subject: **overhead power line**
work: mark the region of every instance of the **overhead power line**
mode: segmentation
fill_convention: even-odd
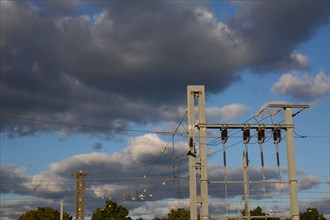
[[[150,173],[156,165],[156,164],[160,162],[160,159],[165,152],[168,147],[172,142],[174,140],[174,136],[176,135],[178,130],[182,124],[184,120],[187,115],[188,111],[186,111],[184,115],[181,118],[181,119],[178,124],[176,128],[172,134],[170,139],[167,143],[162,149],[158,156],[155,160],[150,166],[149,168],[145,173],[145,174],[137,184],[132,193],[137,192],[137,191],[144,180],[148,178]],[[180,158],[183,155],[179,155]],[[175,158],[174,156],[173,158]]]
[[[48,120],[42,119],[30,118],[28,117],[16,115],[2,114],[0,114],[0,118],[10,119],[15,120],[22,120],[34,122],[52,124],[59,125],[72,126],[85,128],[96,129],[110,130],[121,131],[131,132],[148,133],[153,133],[161,135],[173,135],[173,132],[167,131],[156,131],[150,130],[136,129],[132,129],[120,128],[103,126],[95,125],[89,125],[78,123],[59,121]],[[181,135],[178,133],[176,133],[176,135]],[[183,135],[185,134],[180,134]]]

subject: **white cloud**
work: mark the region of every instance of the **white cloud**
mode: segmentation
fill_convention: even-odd
[[[210,11],[205,8],[198,7],[197,9],[196,7],[195,14],[196,14],[198,19],[200,22],[211,23],[215,22],[216,20],[215,16]]]
[[[317,99],[321,98],[329,92],[330,88],[330,79],[329,75],[327,75],[322,71],[313,76],[305,74],[306,75],[300,76],[292,74],[286,74],[282,75],[278,82],[274,83],[272,87],[272,91],[292,98],[297,100],[308,101],[314,101]]]
[[[175,199],[165,199],[167,200],[149,201],[148,201],[142,204],[138,207],[130,211],[130,216],[132,216],[137,215],[135,216],[149,215],[151,214],[158,217],[164,217],[172,209],[185,208],[183,209],[189,210],[189,200],[187,199],[183,199],[179,200]]]
[[[234,103],[232,104],[226,105],[221,108],[217,107],[215,107],[207,108],[206,111],[207,122],[209,123],[213,122],[216,123],[227,122],[232,121],[237,119],[248,111],[248,107],[247,106],[243,104]]]
[[[28,182],[24,183],[25,186],[35,193],[36,193],[41,197],[49,197],[49,195],[53,196],[56,194],[62,193],[73,190],[74,186],[70,184],[70,180],[67,179],[69,178],[64,178],[60,176],[55,173],[41,173],[32,177]]]
[[[126,158],[126,159],[134,162],[138,162],[142,160],[142,159],[146,157],[150,157],[154,158],[161,154],[161,153],[166,151],[167,149],[166,147],[167,143],[161,140],[157,135],[153,134],[146,134],[146,135],[139,137],[132,138],[128,141],[130,146],[124,150],[124,151],[121,155]]]
[[[298,188],[301,190],[310,189],[315,186],[319,185],[320,181],[317,177],[309,175],[307,176],[303,176],[298,182]]]
[[[96,197],[100,197],[105,198],[105,197],[109,198],[113,196],[114,195],[118,195],[118,191],[127,190],[127,186],[126,185],[116,184],[100,184],[98,185],[92,185],[89,189],[93,194]]]
[[[298,52],[298,51],[294,51],[290,54],[292,55],[290,56],[293,61],[294,62],[303,67],[307,67],[309,64],[309,59],[303,54]]]

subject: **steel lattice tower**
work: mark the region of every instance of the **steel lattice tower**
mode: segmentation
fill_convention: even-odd
[[[76,172],[76,218],[74,219],[79,220],[84,220],[84,197],[85,179],[86,173],[85,173],[81,170],[80,170]]]

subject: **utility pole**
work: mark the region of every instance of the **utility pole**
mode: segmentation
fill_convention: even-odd
[[[194,117],[195,107],[194,101],[195,97],[195,90],[192,86],[188,86],[187,90],[188,120],[188,140],[189,150],[188,154],[189,158],[189,189],[190,201],[189,199],[190,205],[190,219],[193,220],[197,220],[197,195],[196,174],[196,159],[195,138],[195,127],[194,125],[195,121]]]
[[[248,162],[246,152],[243,152],[242,167],[243,173],[244,191],[244,198],[245,202],[244,215],[245,218],[243,219],[250,219],[250,214],[249,197],[249,184],[248,167]]]
[[[86,174],[81,170],[80,170],[76,172],[76,218],[74,219],[79,220],[84,220],[84,192],[85,184],[84,182]]]
[[[64,204],[64,202],[62,199],[60,202],[60,220],[63,220]]]
[[[191,86],[191,85],[187,87],[188,105],[188,136],[189,148],[190,148],[188,153],[189,157],[189,174],[190,178],[189,182],[190,186],[190,218],[193,220],[197,220],[197,204],[196,173],[196,169],[199,168],[200,170],[200,202],[200,214],[201,220],[209,220],[208,205],[209,207],[208,198],[208,187],[207,166],[206,143],[206,127],[199,128],[199,153],[198,157],[196,156],[195,143],[195,128],[198,123],[206,124],[205,109],[205,90],[203,85],[197,85]],[[199,119],[195,120],[195,98],[197,98],[198,108],[198,118]]]
[[[299,207],[297,191],[296,167],[296,165],[294,151],[293,130],[293,126],[292,128],[288,128],[286,131],[286,146],[287,152],[288,174],[289,179],[290,195],[290,204],[292,220],[299,220],[300,216],[299,215]],[[296,106],[292,105],[290,106],[285,106],[283,107],[285,112],[284,115],[285,120],[285,124],[293,124],[292,113],[292,109]]]
[[[298,220],[300,219],[299,212],[299,206],[297,190],[296,168],[296,164],[294,152],[294,142],[293,137],[294,139],[293,130],[294,128],[293,123],[293,119],[292,108],[303,108],[301,109],[309,108],[309,105],[293,104],[269,104],[268,107],[281,108],[285,109],[284,110],[284,114],[285,124],[287,126],[286,133],[286,150],[287,154],[288,174],[289,183],[290,197],[290,201],[291,219],[294,220]]]

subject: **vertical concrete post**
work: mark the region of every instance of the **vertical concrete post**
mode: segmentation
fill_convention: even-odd
[[[243,152],[242,166],[244,187],[244,202],[245,200],[244,216],[245,218],[243,219],[250,219],[250,213],[249,196],[249,184],[248,167],[248,162],[246,152]]]
[[[203,127],[199,128],[199,140],[200,144],[199,148],[200,154],[200,163],[201,168],[200,175],[200,183],[201,203],[201,220],[208,220],[209,218],[209,212],[208,206],[209,208],[208,199],[208,182],[207,165],[206,132],[206,127]],[[205,107],[205,91],[204,86],[200,86],[198,101],[198,115],[199,123],[202,124],[206,124]]]
[[[64,204],[64,202],[62,199],[60,202],[60,220],[63,220]]]
[[[189,178],[190,200],[190,219],[197,220],[197,203],[200,202],[200,214],[201,220],[209,220],[208,205],[208,187],[207,166],[206,143],[206,127],[199,128],[199,153],[198,158],[196,158],[195,143],[195,128],[197,124],[206,124],[205,109],[205,90],[203,85],[189,85],[187,89],[188,101],[188,140],[190,149],[189,154],[189,172],[190,180]],[[200,169],[200,195],[201,201],[197,201],[197,196],[196,169],[198,165]],[[197,98],[198,107],[197,116],[197,121],[195,118],[195,98]],[[198,164],[197,166],[196,159],[198,159]]]
[[[196,174],[196,160],[195,139],[195,89],[197,89],[193,86],[189,86],[188,85],[187,90],[188,122],[188,136],[189,154],[188,152],[189,160],[189,186],[190,218],[192,220],[197,220],[197,195]]]
[[[299,207],[297,191],[296,167],[296,163],[294,153],[293,129],[292,110],[292,108],[288,107],[285,107],[284,109],[285,124],[290,125],[292,125],[292,127],[286,129],[286,147],[287,153],[288,173],[289,183],[290,197],[291,220],[299,220]]]

